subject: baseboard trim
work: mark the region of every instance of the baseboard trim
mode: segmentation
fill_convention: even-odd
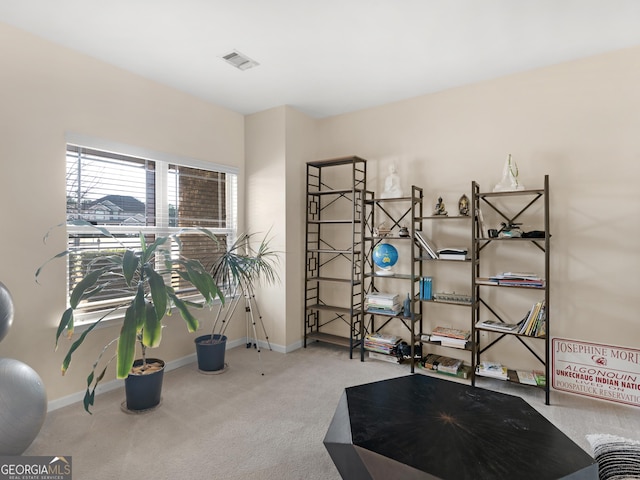
[[[47,407],[48,412],[53,411],[83,401],[85,393],[84,390],[48,402]],[[165,371],[170,371],[185,366],[189,365],[197,361],[195,352],[191,354],[165,363]],[[124,380],[116,379],[100,384],[96,390],[96,396],[119,388],[124,388]],[[253,344],[253,340],[246,337],[227,342],[226,346],[226,350],[242,346],[246,346],[250,340]],[[284,346],[271,344],[271,350],[281,353],[287,353],[301,347]],[[260,340],[258,343],[261,349],[266,349],[270,346],[266,341]]]

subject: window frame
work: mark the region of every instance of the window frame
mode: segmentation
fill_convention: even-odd
[[[226,203],[225,228],[206,227],[211,231],[227,237],[227,245],[233,245],[238,235],[238,196],[239,168],[171,154],[74,133],[66,133],[65,138],[65,159],[70,145],[102,152],[122,155],[155,162],[155,195],[156,203],[155,208],[156,226],[135,226],[136,232],[169,235],[181,232],[197,231],[197,227],[169,227],[168,202],[168,188],[167,181],[169,167],[173,165],[227,174]],[[105,326],[124,317],[124,310],[111,312],[109,308],[87,312],[79,312],[74,316],[76,331],[81,332],[102,318],[100,326]],[[66,242],[71,234],[94,233],[90,227],[66,224]],[[130,232],[133,228],[122,225],[108,225],[109,231],[114,233]],[[199,293],[182,297],[187,300],[196,302],[203,300]],[[65,280],[67,307],[69,300],[69,282]],[[64,274],[69,275],[69,263]]]

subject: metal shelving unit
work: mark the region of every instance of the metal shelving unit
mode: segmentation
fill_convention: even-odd
[[[364,288],[363,268],[364,258],[364,223],[366,187],[366,160],[353,156],[307,163],[305,258],[305,294],[304,347],[314,340],[348,347],[351,359],[355,349],[360,349],[360,359],[364,360],[363,337],[363,310]]]
[[[510,339],[518,342],[534,356],[545,371],[546,384],[537,388],[543,388],[545,393],[545,403],[550,404],[550,342],[551,322],[549,294],[550,290],[550,243],[549,202],[549,176],[545,175],[543,188],[503,192],[482,192],[475,181],[472,185],[472,213],[483,207],[487,207],[495,212],[508,225],[517,222],[535,206],[542,204],[542,224],[545,232],[543,237],[512,238],[490,237],[485,234],[477,215],[473,230],[473,241],[472,258],[474,273],[472,277],[472,286],[474,294],[474,329],[476,364],[481,362],[482,355],[499,343]],[[541,277],[545,283],[540,288],[498,285],[482,280],[482,267],[487,256],[492,254],[485,251],[491,245],[509,245],[513,248],[521,248],[528,244],[532,245],[543,254],[543,272]],[[545,336],[539,337],[507,332],[497,332],[491,329],[476,327],[477,322],[484,319],[480,316],[486,312],[499,321],[505,323],[518,323],[513,320],[503,318],[498,307],[501,290],[496,291],[492,301],[487,293],[489,289],[509,289],[513,291],[534,290],[543,294],[545,305]],[[540,355],[533,347],[533,342],[544,342],[544,354]],[[491,335],[490,339],[481,344],[481,332]],[[516,371],[509,371],[509,380],[517,381]],[[507,207],[497,204],[503,202]],[[516,265],[514,271],[519,271]]]
[[[398,315],[388,315],[377,313],[365,312],[365,334],[379,332],[386,326],[392,322],[401,322],[409,333],[409,343],[411,347],[410,363],[411,373],[415,371],[415,345],[419,340],[419,334],[422,328],[422,309],[419,299],[419,280],[422,274],[422,267],[415,244],[413,240],[416,227],[416,219],[422,218],[423,192],[421,187],[411,186],[411,196],[396,198],[370,198],[365,202],[367,208],[365,217],[366,245],[364,258],[366,275],[369,280],[366,287],[366,293],[372,292],[385,291],[389,289],[389,282],[396,281],[395,288],[400,284],[404,285],[402,292],[409,292],[411,311],[410,316]],[[383,241],[398,245],[402,252],[410,256],[410,266],[403,272],[390,275],[381,275],[376,273],[373,260],[373,251],[376,246]],[[382,222],[386,223],[391,233],[384,235],[375,234],[377,226]],[[408,235],[400,236],[399,231],[403,223],[411,226],[407,227]]]

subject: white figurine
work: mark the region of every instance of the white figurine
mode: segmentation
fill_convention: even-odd
[[[517,177],[519,172],[516,162],[512,158],[511,154],[509,154],[504,166],[502,179],[493,189],[494,192],[511,191],[524,190],[524,186],[520,184]]]
[[[396,172],[396,166],[392,163],[389,167],[389,175],[386,177],[384,185],[384,190],[381,195],[381,198],[393,198],[402,197],[402,191],[400,187],[400,179]]]

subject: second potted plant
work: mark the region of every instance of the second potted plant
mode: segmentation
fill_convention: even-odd
[[[216,247],[214,254],[215,259],[210,266],[209,270],[217,285],[224,286],[227,292],[228,301],[219,305],[209,334],[201,335],[195,339],[198,367],[202,373],[220,373],[224,371],[226,366],[224,360],[227,338],[225,334],[235,311],[241,301],[250,302],[254,296],[254,289],[257,283],[262,282],[269,284],[276,283],[280,279],[277,272],[278,252],[273,250],[270,245],[271,239],[266,235],[254,249],[252,242],[255,234],[243,233],[228,249],[221,243],[213,232],[204,229],[200,230],[213,241]]]

